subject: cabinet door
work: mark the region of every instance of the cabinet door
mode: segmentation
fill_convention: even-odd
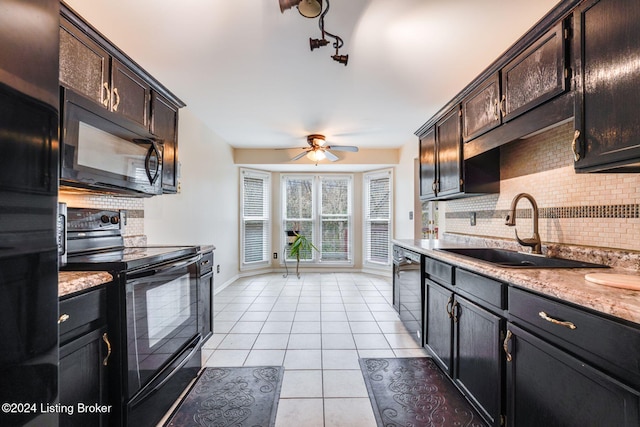
[[[436,197],[435,186],[437,177],[436,156],[436,151],[435,128],[431,128],[427,133],[420,138],[420,195],[421,199],[428,199]]]
[[[82,403],[88,405],[107,405],[106,371],[107,367],[104,362],[108,354],[107,345],[103,338],[106,334],[106,327],[103,327],[80,337],[60,347],[59,374],[59,399],[61,405],[74,407],[74,414],[59,414],[59,426],[107,426],[107,414],[93,413],[79,413],[77,404]]]
[[[453,379],[476,405],[486,419],[491,420],[491,425],[499,426],[502,410],[501,397],[503,378],[501,366],[502,358],[500,337],[502,322],[501,318],[457,295],[454,307],[454,371]]]
[[[640,97],[638,93],[640,86],[640,63],[637,59],[640,53],[640,3],[636,0],[618,0],[596,1],[592,0],[584,3],[575,14],[576,18],[574,39],[574,50],[581,53],[576,57],[576,97],[575,118],[576,128],[580,133],[578,140],[579,147],[578,151],[579,157],[575,165],[577,169],[590,167],[597,170],[598,166],[635,163],[633,171],[640,172],[640,115]]]
[[[178,163],[177,150],[178,112],[178,108],[156,92],[152,92],[152,133],[160,138],[163,144],[163,169],[162,184],[164,193],[176,193],[178,188]]]
[[[59,33],[60,41],[59,64],[59,74],[60,84],[74,90],[106,108],[110,108],[111,89],[109,83],[110,55],[94,41],[79,30],[67,20],[61,16]]]
[[[506,329],[512,333],[508,347],[512,360],[507,363],[507,387],[508,425],[521,427],[558,426],[576,427],[595,426],[637,427],[640,414],[640,394],[610,378],[588,365],[551,345],[509,323]]]
[[[502,83],[503,99],[501,105],[504,121],[508,121],[565,91],[565,47],[562,22],[540,38],[531,46],[513,60],[502,69]]]
[[[462,192],[461,166],[462,154],[461,140],[460,107],[455,107],[440,120],[436,125],[437,151],[438,177],[436,189],[438,197],[453,195]]]
[[[112,73],[111,110],[142,126],[145,130],[149,130],[149,116],[150,94],[151,90],[149,84],[124,65],[113,58]]]
[[[497,73],[489,78],[472,93],[465,98],[462,102],[463,132],[463,140],[466,142],[496,127],[501,124],[501,117],[499,108],[500,96],[500,83],[499,76]]]
[[[446,372],[451,374],[453,352],[452,351],[452,319],[449,313],[453,305],[453,293],[445,288],[430,281],[426,281],[425,292],[425,308],[426,312],[425,317],[425,346],[429,349],[438,365]]]

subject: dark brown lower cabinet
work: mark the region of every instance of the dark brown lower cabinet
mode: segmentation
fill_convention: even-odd
[[[507,400],[508,426],[526,427],[553,426],[582,427],[586,426],[597,427],[637,427],[640,423],[640,393],[624,385],[587,364],[541,339],[509,323],[507,327],[509,337],[507,347],[511,360],[507,362],[507,385],[506,392]]]
[[[113,340],[108,336],[106,309],[106,288],[102,286],[79,295],[71,296],[60,300],[59,307],[60,314],[59,327],[60,338],[59,361],[59,403],[64,410],[59,411],[59,426],[107,426],[110,415],[107,384],[109,366],[113,363],[112,352],[116,349],[112,347]]]
[[[435,361],[447,374],[451,375],[453,350],[452,348],[453,336],[452,319],[449,313],[453,303],[453,293],[449,290],[427,279],[425,287],[425,346],[431,353]]]
[[[59,416],[59,426],[106,426],[108,418],[106,376],[107,366],[103,363],[107,355],[107,348],[103,337],[108,333],[105,325],[104,327],[94,330],[71,341],[60,348],[59,371],[60,384],[59,389],[59,398],[61,406],[74,409],[70,412],[61,412]],[[106,413],[96,412],[94,408],[105,410]]]
[[[454,311],[454,360],[453,379],[460,389],[464,391],[468,398],[472,400],[485,419],[492,425],[499,426],[502,407],[501,396],[503,377],[501,366],[502,357],[500,344],[501,332],[504,322],[502,318],[467,300],[455,294]]]
[[[426,281],[426,307],[425,326],[426,346],[436,362],[452,379],[458,387],[475,406],[490,425],[499,426],[501,422],[503,374],[501,356],[501,332],[504,322],[502,318],[488,311],[476,304],[431,281]]]

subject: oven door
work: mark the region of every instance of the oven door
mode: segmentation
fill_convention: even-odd
[[[85,98],[65,89],[63,108],[63,125],[61,141],[61,185],[66,186],[95,189],[105,192],[122,193],[134,196],[148,196],[161,194],[162,188],[161,180],[162,172],[162,144],[156,141],[153,136],[144,129],[135,127],[124,121],[116,114],[101,108]]]
[[[198,288],[197,265],[199,255],[187,259],[147,268],[141,271],[128,273],[126,283],[126,332],[128,381],[127,385],[128,399],[144,393],[144,387],[156,387],[162,378],[171,375],[169,367],[176,364],[176,358],[181,355],[185,358],[190,357],[199,349],[200,339],[198,327]]]

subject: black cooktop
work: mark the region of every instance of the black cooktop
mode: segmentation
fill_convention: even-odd
[[[197,254],[199,249],[198,246],[159,246],[154,245],[142,247],[127,247],[90,253],[75,254],[68,256],[66,265],[60,270],[75,271],[80,271],[84,270],[93,271],[114,271],[119,272],[132,270],[176,260],[179,260]]]

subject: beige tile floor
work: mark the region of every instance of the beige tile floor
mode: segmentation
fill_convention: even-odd
[[[376,357],[416,357],[427,355],[409,335],[391,306],[392,288],[390,279],[372,275],[356,273],[306,273],[299,279],[292,275],[284,279],[282,274],[270,274],[240,279],[214,296],[214,334],[205,344],[202,351],[204,366],[284,366],[285,370],[276,420],[276,427],[337,427],[372,427],[376,424],[357,358]]]

